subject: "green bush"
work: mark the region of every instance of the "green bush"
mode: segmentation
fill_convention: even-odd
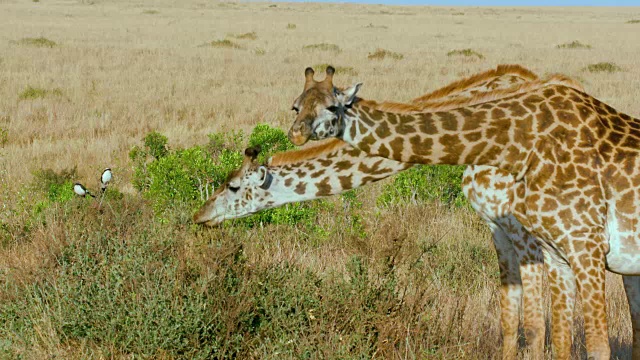
[[[461,179],[465,166],[459,166],[435,165],[430,166],[420,165],[397,175],[392,183],[385,186],[382,193],[378,199],[378,203],[385,206],[393,204],[410,202],[437,201],[447,205],[457,207],[466,206],[467,202],[461,190]]]
[[[6,129],[0,128],[0,147],[4,147],[8,142],[8,133]]]
[[[204,146],[196,146],[186,149],[170,150],[167,145],[168,141],[166,137],[158,133],[150,133],[143,139],[144,147],[135,146],[129,153],[134,169],[133,183],[135,188],[142,193],[145,198],[152,201],[153,207],[158,215],[165,216],[176,209],[195,211],[213,190],[224,183],[229,174],[242,164],[246,137],[242,131],[223,133],[213,133],[209,135],[209,142]],[[279,208],[261,212],[250,217],[238,220],[233,223],[250,227],[262,224],[275,224],[300,225],[317,230],[315,220],[323,201],[289,204]],[[265,124],[258,124],[248,138],[248,146],[260,146],[262,150],[257,160],[262,164],[274,153],[289,150],[294,147],[283,131]]]

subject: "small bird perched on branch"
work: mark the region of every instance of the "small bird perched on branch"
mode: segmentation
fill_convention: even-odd
[[[108,184],[112,179],[112,173],[110,168],[106,168],[103,172],[100,179],[101,185],[101,190],[103,193],[106,189],[108,185]]]
[[[88,195],[94,198],[96,197],[88,191],[81,183],[76,183],[73,185],[73,189],[74,191],[78,196],[85,197]]]

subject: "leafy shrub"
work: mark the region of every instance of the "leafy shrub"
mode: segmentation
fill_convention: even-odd
[[[615,72],[622,71],[622,68],[615,64],[610,62],[602,62],[594,64],[589,65],[584,69],[590,72],[607,72],[611,73]]]
[[[59,172],[57,172],[51,169],[44,169],[33,172],[33,177],[32,188],[36,191],[43,193],[50,202],[64,202],[69,200],[74,197],[73,184],[77,177],[77,169],[75,166],[74,168],[64,169]]]
[[[141,13],[143,14],[148,15],[155,15],[161,13],[157,10],[151,9],[153,10],[145,10]]]
[[[403,59],[404,56],[402,54],[383,49],[378,49],[372,53],[368,54],[368,59],[373,60],[381,60],[386,58],[390,58],[395,60],[399,60]]]
[[[219,186],[225,181],[229,174],[240,166],[243,160],[245,136],[241,130],[237,132],[217,133],[210,134],[208,144],[185,149],[171,150],[167,147],[168,138],[158,133],[150,133],[144,139],[144,147],[133,147],[129,155],[134,165],[133,183],[135,188],[143,193],[144,197],[152,201],[153,207],[158,215],[167,214],[175,209],[186,209],[193,211]],[[301,224],[307,227],[315,228],[315,219],[321,207],[322,201],[291,204],[262,212],[250,217],[234,222],[249,227],[261,224],[286,224],[290,225]],[[257,160],[263,164],[273,153],[289,150],[294,147],[283,131],[265,124],[258,124],[248,138],[248,146],[260,146],[262,150]]]
[[[581,42],[576,40],[570,43],[560,44],[556,46],[556,48],[563,49],[592,49],[591,45],[586,44],[582,43]]]
[[[633,20],[629,20],[625,23],[632,24],[636,24],[640,23],[640,20],[638,19],[631,19]]]
[[[313,50],[326,51],[330,51],[338,53],[342,51],[341,50],[339,46],[334,44],[326,43],[318,43],[320,44],[315,44],[307,45],[303,46],[302,50]]]
[[[464,166],[452,166],[438,165],[434,166],[420,165],[399,174],[394,178],[393,183],[386,185],[378,199],[378,203],[385,206],[398,203],[432,201],[438,201],[444,204],[457,207],[463,206],[467,203],[461,189],[461,178],[464,171]]]
[[[454,56],[475,57],[479,59],[483,59],[484,57],[483,55],[479,53],[472,49],[463,49],[461,50],[453,50],[448,52],[447,55],[448,57]]]
[[[57,43],[44,37],[40,37],[38,38],[24,38],[18,41],[17,40],[17,44],[22,45],[37,47],[45,47],[52,48],[58,45],[57,44]]]
[[[364,28],[372,28],[387,29],[388,27],[384,25],[375,25],[372,23],[367,24],[369,25],[364,26]]]
[[[296,24],[290,23],[288,23],[286,29],[291,30],[292,30],[297,28]]]

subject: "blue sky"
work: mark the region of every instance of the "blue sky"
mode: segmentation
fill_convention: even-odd
[[[314,2],[329,2],[338,3],[342,2],[349,3],[367,3],[376,4],[399,5],[427,5],[450,6],[506,6],[510,7],[517,6],[640,6],[640,0],[536,0],[526,0],[522,1],[506,0],[399,0],[348,0],[338,1],[314,0]],[[300,0],[294,0],[292,1],[300,2]]]

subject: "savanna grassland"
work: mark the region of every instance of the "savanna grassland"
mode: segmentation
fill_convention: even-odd
[[[206,193],[188,174],[174,169],[217,169],[199,179],[216,186],[239,160],[238,154],[248,141],[279,140],[292,122],[291,102],[302,91],[304,67],[336,66],[335,85],[365,82],[360,95],[370,99],[406,101],[457,79],[505,63],[518,63],[542,75],[561,72],[581,81],[588,93],[631,115],[640,117],[640,8],[488,8],[182,1],[6,1],[0,4],[0,316],[0,357],[25,359],[144,358],[454,358],[483,359],[500,357],[498,270],[488,228],[448,186],[457,170],[439,170],[432,181],[421,181],[415,176],[388,180],[341,196],[207,229],[192,225],[190,218]],[[611,345],[616,357],[629,359],[631,332],[626,301],[619,276],[610,274],[607,285]],[[69,185],[78,180],[97,193],[99,174],[110,166],[116,177],[101,200],[74,198]],[[585,356],[580,316],[576,317],[575,357]],[[251,137],[259,123],[265,132]]]

